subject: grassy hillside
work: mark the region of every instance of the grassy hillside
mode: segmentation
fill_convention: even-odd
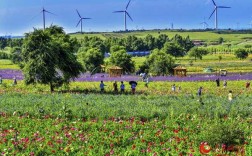
[[[237,42],[235,43],[244,42],[248,42],[252,40],[252,38],[251,34],[240,33],[219,33],[211,31],[198,32],[182,31],[174,31],[166,30],[163,30],[159,31],[138,31],[123,33],[106,33],[80,34],[73,34],[70,36],[80,39],[84,37],[85,36],[95,36],[99,37],[103,39],[110,37],[126,37],[130,35],[134,35],[137,37],[144,37],[148,34],[152,35],[155,37],[156,37],[160,34],[165,34],[169,36],[170,38],[177,34],[178,34],[184,37],[189,36],[193,40],[202,40],[206,42],[210,42],[217,41],[220,37],[224,38],[224,41],[229,42]]]

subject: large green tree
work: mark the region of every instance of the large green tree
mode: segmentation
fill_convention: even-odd
[[[127,55],[126,49],[121,46],[114,46],[110,48],[114,50],[111,53],[110,59],[109,59],[111,64],[123,68],[123,71],[126,72],[133,72],[135,68],[134,61],[132,60],[132,56],[128,54]]]
[[[98,67],[100,67],[101,64],[103,64],[104,56],[100,50],[99,48],[93,48],[89,49],[86,53],[85,51],[83,52],[79,52],[78,57],[79,55],[79,58],[83,64],[85,72],[86,71],[94,72],[98,72],[100,71]]]
[[[76,39],[73,39],[68,35],[64,32],[62,27],[52,26],[44,30],[38,29],[34,29],[34,31],[29,33],[25,34],[24,44],[23,44],[21,56],[22,56],[22,70],[24,74],[25,78],[25,83],[28,84],[36,84],[34,83],[49,84],[50,86],[50,90],[54,92],[54,88],[70,81],[71,78],[76,78],[80,74],[83,69],[82,65],[78,62],[75,54],[76,52],[76,47],[77,43]]]
[[[172,69],[174,68],[175,62],[171,55],[168,54],[161,50],[155,49],[151,52],[150,56],[148,56],[146,62],[144,64],[145,67],[148,67],[148,71],[156,75],[165,75],[171,73],[172,73]],[[145,70],[146,72],[146,69]]]
[[[235,50],[235,56],[240,59],[246,59],[248,56],[248,52],[246,52],[246,49],[238,48],[240,49]]]
[[[195,58],[195,62],[198,57],[198,59],[202,59],[203,56],[208,54],[208,51],[206,49],[202,48],[195,47],[193,48],[188,52],[188,56],[190,57],[194,57]]]
[[[181,57],[185,55],[185,49],[178,44],[173,42],[167,42],[164,44],[164,48],[163,46],[162,51],[164,51],[166,53],[171,55],[175,57]]]

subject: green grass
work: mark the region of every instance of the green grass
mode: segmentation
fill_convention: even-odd
[[[169,38],[171,38],[177,34],[178,34],[184,37],[189,36],[193,40],[200,40],[208,42],[212,42],[219,41],[217,40],[221,37],[225,39],[223,40],[226,42],[234,43],[249,42],[251,41],[251,34],[219,34],[211,31],[199,32],[185,32],[173,31],[164,30],[160,31],[141,31],[122,33],[106,33],[86,34],[74,34],[70,35],[73,37],[77,37],[79,39],[83,38],[85,36],[95,36],[99,37],[103,39],[110,37],[117,37],[124,38],[131,35],[136,35],[134,36],[142,38],[149,34],[155,36],[153,37],[157,37],[161,34],[165,34],[168,35]]]
[[[0,69],[20,69],[18,65],[14,64],[9,60],[2,59],[2,61],[0,58]]]

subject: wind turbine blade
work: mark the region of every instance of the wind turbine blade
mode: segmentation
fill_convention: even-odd
[[[82,19],[80,19],[76,26],[77,28],[80,23]]]
[[[126,11],[115,11],[112,13],[121,13]]]
[[[211,18],[214,13],[215,13],[216,9],[214,9],[214,10],[210,16],[209,19]]]
[[[126,12],[127,16],[131,19],[132,22],[133,20],[127,11]]]
[[[232,8],[230,7],[222,6],[218,6],[218,8]]]
[[[213,4],[216,6],[217,6],[214,0],[212,0]]]
[[[82,18],[80,14],[76,8],[77,13],[80,18]]]
[[[53,13],[46,10],[43,10],[48,13],[56,16],[57,15]]]
[[[126,9],[126,11],[128,7],[131,1],[132,0],[129,0],[128,4],[127,4]]]
[[[93,19],[91,18],[81,18],[84,19]]]

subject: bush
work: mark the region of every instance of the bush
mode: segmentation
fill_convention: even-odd
[[[0,52],[0,59],[10,59],[10,55],[4,52]]]
[[[208,125],[201,133],[202,138],[198,141],[200,142],[204,141],[208,143],[211,147],[222,146],[222,145],[226,147],[232,146],[241,145],[244,143],[244,132],[241,127],[238,126],[236,126],[240,124],[236,123],[218,122],[219,123],[214,123],[213,125],[209,127],[210,124],[206,124]]]
[[[235,54],[237,58],[242,59],[246,59],[248,56],[248,52],[244,49],[237,49],[236,51],[235,49]]]

